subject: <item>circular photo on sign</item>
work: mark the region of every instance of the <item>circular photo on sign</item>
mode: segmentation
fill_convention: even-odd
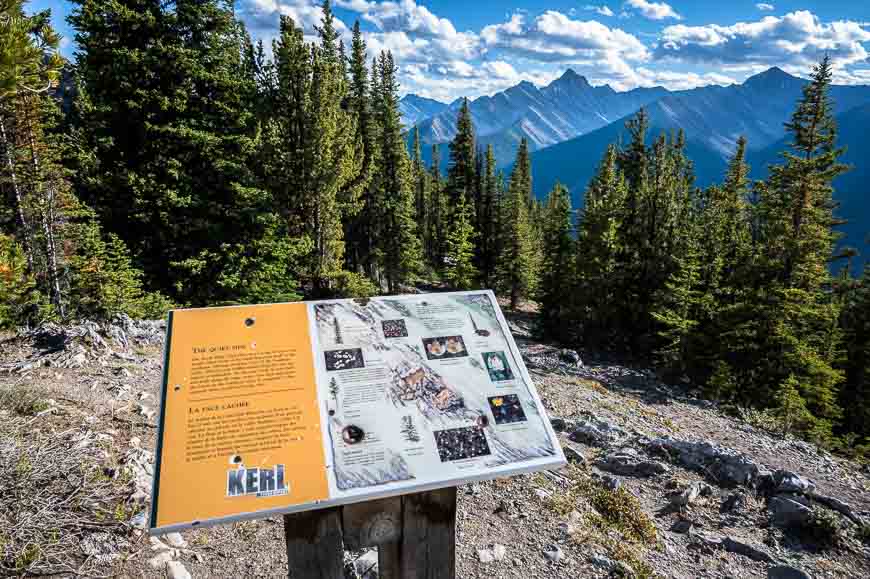
[[[346,444],[355,444],[363,440],[364,436],[364,432],[359,426],[349,425],[342,430],[342,438]]]

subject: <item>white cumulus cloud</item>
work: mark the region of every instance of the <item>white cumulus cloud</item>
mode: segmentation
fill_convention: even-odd
[[[626,0],[625,6],[632,8],[638,12],[642,16],[650,20],[657,20],[672,19],[681,20],[682,17],[668,4],[664,2],[649,2],[646,0]]]
[[[600,15],[610,17],[614,16],[614,12],[606,5],[597,6],[595,5],[585,5],[584,10],[588,11],[592,11]]]
[[[773,11],[775,10],[775,6],[771,4],[767,3],[758,3],[755,5],[758,10],[763,11]]]
[[[481,32],[481,39],[487,49],[541,62],[573,62],[579,60],[594,60],[625,59],[639,61],[645,60],[650,56],[647,47],[635,36],[617,28],[610,28],[594,20],[587,21],[577,20],[559,12],[548,10],[529,23],[524,14],[513,14],[508,22],[486,26]]]
[[[796,11],[780,17],[767,16],[756,22],[741,22],[728,26],[713,24],[702,26],[673,25],[664,29],[654,54],[656,59],[729,66],[757,65],[806,68],[829,54],[835,69],[858,63],[868,59],[868,51],[862,44],[870,41],[870,31],[864,30],[859,23],[845,20],[825,23],[809,11]]]

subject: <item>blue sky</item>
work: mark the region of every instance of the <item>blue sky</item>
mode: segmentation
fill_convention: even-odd
[[[738,82],[769,67],[778,66],[791,73],[805,76],[814,62],[827,52],[835,64],[835,83],[870,84],[870,6],[866,0],[830,0],[823,2],[759,2],[740,0],[669,1],[641,0],[574,2],[563,0],[540,1],[442,0],[332,0],[340,21],[339,30],[348,39],[354,20],[360,19],[371,54],[383,49],[392,50],[399,64],[402,90],[446,101],[459,97],[496,93],[525,79],[543,86],[571,67],[596,85],[607,84],[618,90],[660,85],[673,89]],[[276,31],[279,14],[290,15],[311,36],[320,17],[319,0],[238,0],[235,9],[254,37],[270,42]],[[64,21],[73,5],[65,0],[31,0],[30,10],[52,8],[54,24],[65,37],[62,51],[70,58],[75,50],[74,33]]]

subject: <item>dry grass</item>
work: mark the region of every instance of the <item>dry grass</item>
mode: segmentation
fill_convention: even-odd
[[[0,575],[82,574],[92,570],[97,562],[95,558],[107,543],[116,546],[125,543],[129,530],[127,522],[134,511],[127,501],[131,488],[130,479],[122,475],[105,441],[99,441],[95,431],[83,426],[68,426],[63,416],[37,415],[49,407],[37,391],[0,385],[0,466],[0,571]]]
[[[634,577],[641,578],[654,577],[654,570],[644,559],[647,548],[657,543],[657,534],[655,525],[636,497],[623,487],[612,490],[593,480],[587,471],[580,467],[572,466],[566,470],[571,483],[568,488],[554,493],[543,502],[547,507],[560,516],[565,516],[574,511],[585,512],[585,523],[572,537],[577,544],[595,544],[605,549],[611,559],[622,562],[632,569]],[[614,572],[619,576],[619,569]],[[614,538],[614,533],[619,539]]]
[[[565,381],[571,384],[592,390],[603,395],[610,395],[611,393],[606,387],[596,380],[577,378],[570,378]]]

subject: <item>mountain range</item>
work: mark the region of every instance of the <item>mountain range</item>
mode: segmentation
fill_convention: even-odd
[[[492,96],[483,96],[468,103],[479,143],[483,147],[493,144],[498,165],[511,163],[522,138],[526,138],[532,151],[551,146],[602,127],[669,93],[664,87],[641,88],[619,93],[607,85],[595,87],[572,69],[568,69],[562,76],[541,89],[526,80]],[[423,145],[447,143],[456,135],[457,115],[463,99],[458,99],[449,104],[439,103],[413,95],[406,95],[399,104],[405,126],[417,125]],[[438,111],[427,118],[422,118],[418,112],[423,110]]]
[[[519,142],[524,137],[530,140],[534,193],[543,198],[558,180],[570,188],[574,207],[581,208],[583,193],[608,144],[628,139],[624,121],[644,106],[650,118],[650,139],[663,132],[685,130],[687,153],[693,162],[700,187],[720,181],[739,135],[747,138],[748,157],[755,178],[765,178],[768,165],[777,161],[780,152],[787,147],[784,124],[790,117],[807,81],[773,67],[735,85],[702,87],[678,92],[658,87],[618,92],[607,86],[594,87],[571,69],[542,89],[525,81],[498,94],[468,101],[481,148],[493,143],[498,165],[509,171]],[[834,86],[830,90],[839,127],[839,143],[848,149],[843,159],[855,168],[835,182],[837,201],[841,204],[838,215],[849,220],[842,243],[870,251],[863,238],[870,230],[870,195],[864,187],[870,177],[870,148],[865,141],[870,128],[870,86]],[[408,94],[407,124],[417,124],[424,144],[438,144],[445,169],[448,160],[447,145],[456,132],[456,119],[461,99],[445,105]],[[424,147],[424,154],[429,161],[431,147]],[[423,109],[434,114],[421,119]]]

